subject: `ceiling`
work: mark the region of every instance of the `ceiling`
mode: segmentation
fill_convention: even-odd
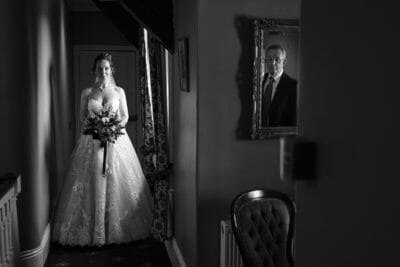
[[[93,2],[92,0],[65,0],[67,4],[73,12],[74,11],[100,11]]]
[[[139,43],[139,32],[143,26],[144,27],[151,31],[172,54],[174,50],[173,10],[173,0],[65,0],[70,9],[75,12],[86,11],[100,11],[112,21],[131,43],[137,47]]]

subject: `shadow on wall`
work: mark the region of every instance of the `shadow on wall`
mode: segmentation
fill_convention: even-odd
[[[239,58],[238,67],[236,75],[236,80],[239,96],[241,103],[241,111],[236,132],[236,137],[239,139],[250,139],[251,128],[252,124],[252,109],[253,105],[252,101],[253,81],[253,70],[254,48],[254,33],[253,20],[256,19],[240,15],[235,17],[234,21],[240,42],[241,48],[241,53]]]
[[[57,77],[56,71],[54,66],[52,63],[49,69],[49,81],[51,97],[51,108],[50,113],[51,111],[50,117],[51,123],[50,128],[51,126],[50,137],[50,143],[46,145],[45,154],[47,166],[49,166],[49,177],[50,177],[49,181],[50,215],[52,212],[53,206],[55,206],[55,202],[57,192],[56,188],[58,188],[58,181],[59,179],[57,171],[57,157],[56,134],[56,126],[55,124],[56,118],[55,114],[56,110],[54,98],[54,95],[57,89],[56,83]]]

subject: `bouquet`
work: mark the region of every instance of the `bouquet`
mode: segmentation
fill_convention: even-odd
[[[106,111],[102,111],[94,114],[96,116],[89,117],[86,121],[84,129],[82,134],[88,135],[92,135],[93,139],[99,140],[102,148],[104,148],[103,165],[102,173],[104,174],[105,172],[107,155],[108,143],[115,143],[115,142],[119,136],[125,133],[121,131],[126,127],[120,125],[120,120],[115,112]]]

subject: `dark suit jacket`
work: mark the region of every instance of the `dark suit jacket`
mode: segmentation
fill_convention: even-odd
[[[281,127],[296,126],[297,116],[297,80],[291,77],[284,72],[282,75],[277,87],[276,91],[269,109],[269,114],[268,125],[264,125],[266,122],[262,122],[262,127]],[[266,81],[268,75],[266,75],[262,84],[264,88]],[[262,110],[262,119],[266,115],[264,110]]]

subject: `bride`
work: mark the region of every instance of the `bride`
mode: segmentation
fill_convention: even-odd
[[[118,137],[115,143],[109,144],[106,159],[106,167],[104,175],[102,171],[104,148],[100,146],[100,141],[95,139],[90,135],[81,134],[73,151],[69,169],[62,188],[55,213],[51,239],[64,245],[97,246],[115,243],[123,243],[148,237],[152,220],[152,197],[133,146],[125,130],[124,134]],[[96,113],[103,111],[107,111],[118,115],[122,126],[126,125],[129,115],[124,90],[116,85],[113,77],[114,69],[111,55],[107,53],[101,53],[95,58],[92,70],[95,74],[96,78],[93,86],[82,91],[80,109],[81,120],[83,124]]]

